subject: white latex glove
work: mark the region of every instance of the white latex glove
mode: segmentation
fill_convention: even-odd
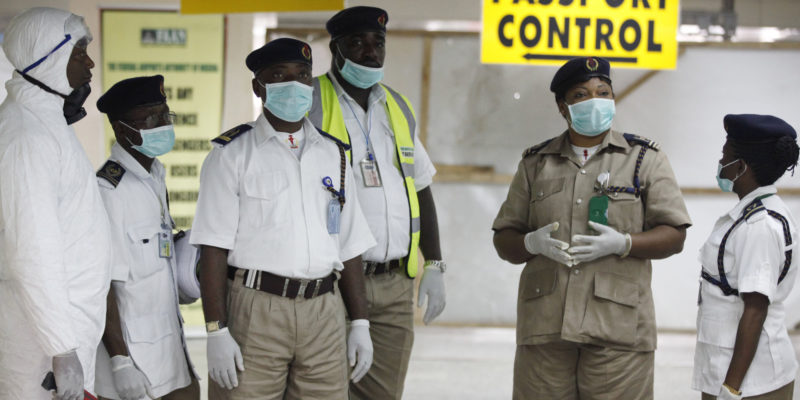
[[[228,328],[226,327],[219,330],[207,334],[207,354],[209,375],[212,380],[222,387],[230,390],[238,386],[238,381],[236,369],[240,371],[244,371],[243,359],[240,348],[229,332]]]
[[[53,399],[60,400],[83,400],[84,396],[84,389],[83,385],[84,381],[82,366],[75,350],[65,353],[57,355],[52,358],[52,365],[57,389]]]
[[[427,306],[423,321],[426,325],[440,315],[446,304],[446,299],[445,286],[442,272],[438,269],[434,267],[424,268],[423,275],[419,286],[417,306],[421,308],[427,296]]]
[[[133,363],[132,359],[126,356],[118,355],[111,358],[111,363],[114,385],[121,400],[139,400],[146,396],[153,400],[157,397],[151,394],[151,387],[148,379]]]
[[[736,395],[732,393],[724,386],[722,386],[720,392],[720,393],[717,397],[718,400],[740,400],[742,399],[742,395]]]
[[[598,258],[612,254],[623,255],[627,249],[628,240],[625,235],[608,226],[590,221],[589,226],[600,234],[598,235],[574,235],[572,239],[574,245],[569,250],[575,265],[582,262],[586,262],[594,260]],[[581,246],[575,246],[575,244],[585,244]]]
[[[559,227],[559,222],[554,222],[525,235],[524,240],[525,247],[528,252],[535,255],[542,255],[555,261],[561,263],[570,267],[574,264],[572,256],[565,251],[570,247],[568,243],[550,237],[551,232],[557,231]]]
[[[352,372],[350,379],[355,383],[361,380],[367,373],[372,363],[373,357],[373,347],[369,331],[369,321],[365,319],[358,319],[351,322],[351,328],[347,340],[347,354],[350,367],[355,367]]]

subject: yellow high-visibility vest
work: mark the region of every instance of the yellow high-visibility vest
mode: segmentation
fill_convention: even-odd
[[[418,273],[418,251],[420,235],[420,211],[414,179],[414,137],[416,122],[414,111],[409,101],[402,95],[387,86],[381,84],[382,89],[386,92],[386,111],[395,139],[397,159],[400,165],[399,170],[404,180],[410,212],[410,241],[408,255],[400,260],[407,276],[413,279]],[[345,125],[340,102],[332,82],[326,74],[313,79],[313,104],[308,116],[312,123],[318,128],[332,135],[346,144],[350,145],[350,136]],[[352,165],[352,153],[349,149],[347,153]]]

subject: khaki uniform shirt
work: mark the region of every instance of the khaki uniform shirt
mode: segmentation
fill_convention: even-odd
[[[655,315],[651,287],[652,268],[650,260],[612,255],[604,257],[569,268],[546,257],[538,255],[528,261],[521,275],[518,300],[517,344],[521,345],[546,343],[561,340],[600,345],[624,350],[649,351],[656,348]],[[604,139],[597,152],[583,166],[570,145],[567,131],[522,159],[509,189],[509,193],[493,224],[493,230],[511,229],[523,233],[528,233],[553,222],[559,222],[560,228],[550,236],[570,244],[573,234],[595,234],[588,228],[588,206],[591,198],[600,194],[596,189],[598,175],[609,172],[608,186],[634,187],[634,172],[643,144],[626,140],[621,133],[612,130]],[[640,196],[630,193],[609,193],[608,225],[620,232],[632,234],[648,230],[660,225],[689,226],[691,222],[672,170],[664,153],[649,147],[643,157],[639,173]]]

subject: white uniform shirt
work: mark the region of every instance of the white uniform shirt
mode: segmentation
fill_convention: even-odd
[[[329,234],[327,228],[328,206],[333,197],[323,184],[323,178],[330,177],[336,190],[340,190],[340,153],[337,145],[330,139],[322,136],[306,118],[302,127],[304,143],[300,160],[294,156],[262,114],[253,124],[253,128],[223,146],[212,149],[202,166],[200,192],[191,237],[191,244],[213,246],[230,250],[228,254],[228,265],[250,269],[261,270],[285,277],[308,279],[318,279],[328,275],[334,270],[343,270],[343,262],[358,256],[375,244],[360,208],[358,196],[353,195],[355,186],[350,165],[346,162],[345,205],[341,213],[340,234]]]
[[[768,296],[770,303],[755,355],[740,389],[744,396],[754,396],[775,390],[794,380],[797,368],[794,350],[784,325],[785,311],[783,302],[792,290],[796,277],[798,266],[797,234],[795,221],[785,203],[778,197],[774,186],[759,187],[746,196],[730,211],[718,219],[709,238],[701,249],[699,258],[705,271],[718,280],[717,256],[722,238],[735,221],[741,216],[744,208],[759,196],[774,194],[761,200],[765,207],[782,215],[788,220],[792,244],[786,248],[782,224],[776,219],[761,211],[742,222],[732,231],[725,246],[724,267],[726,277],[730,285],[741,293],[755,292]],[[732,357],[738,326],[744,307],[742,298],[736,295],[724,296],[719,288],[707,281],[700,279],[700,302],[697,320],[698,333],[693,376],[693,388],[714,395],[718,394],[727,372]],[[788,273],[779,285],[778,278],[783,267],[786,249],[793,249],[793,257]]]
[[[159,234],[167,233],[172,250],[174,246],[171,239],[172,223],[167,206],[167,192],[164,166],[155,158],[149,172],[130,154],[116,143],[112,146],[110,159],[121,165],[126,171],[116,187],[103,178],[97,178],[102,196],[111,224],[113,249],[112,264],[112,282],[118,305],[124,339],[131,357],[136,365],[148,378],[155,396],[160,397],[191,383],[179,308],[175,257],[163,258],[159,256]],[[110,371],[109,357],[101,342],[98,352],[98,368],[96,387],[99,395],[109,398],[118,398]],[[161,227],[166,223],[167,229]]]
[[[400,172],[394,135],[386,110],[386,92],[378,84],[372,87],[368,101],[367,112],[341,88],[333,73],[328,73],[338,96],[346,128],[349,134],[352,148],[352,163],[360,201],[365,216],[377,244],[363,255],[364,260],[383,262],[402,258],[408,255],[410,240],[410,211],[404,182]],[[419,139],[418,123],[414,133],[415,150],[414,155],[414,174],[416,190],[421,191],[430,185],[436,172],[435,168]],[[367,158],[367,136],[370,147],[377,162],[382,182],[381,187],[365,187],[359,162]]]

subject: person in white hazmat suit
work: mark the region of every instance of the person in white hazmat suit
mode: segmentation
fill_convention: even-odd
[[[84,399],[84,391],[93,392],[96,349],[104,328],[107,292],[109,287],[110,243],[109,223],[100,195],[93,169],[70,124],[85,114],[81,106],[87,95],[93,62],[85,52],[92,37],[82,18],[66,11],[49,8],[32,8],[13,18],[5,32],[3,50],[16,71],[6,83],[7,97],[0,107],[0,322],[0,399]],[[41,385],[50,370],[54,373],[57,390],[54,395]]]

